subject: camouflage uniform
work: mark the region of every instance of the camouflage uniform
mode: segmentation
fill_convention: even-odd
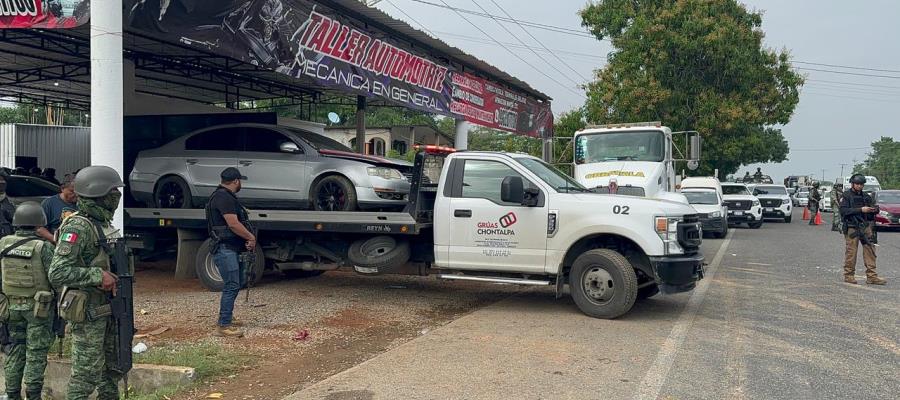
[[[102,272],[109,270],[109,258],[105,256],[105,263],[96,261],[103,258],[93,222],[99,223],[105,231],[109,229],[113,214],[107,207],[101,206],[99,200],[81,197],[78,201],[78,212],[64,222],[58,231],[58,244],[50,268],[49,277],[52,284],[59,287],[63,286],[80,289],[89,293],[87,308],[92,309],[109,303],[107,293],[101,290]],[[123,376],[110,368],[116,357],[116,326],[111,315],[93,320],[86,320],[82,322],[70,322],[71,335],[73,339],[72,354],[72,374],[67,393],[66,400],[86,400],[97,388],[99,400],[118,400],[118,382]]]
[[[12,221],[15,211],[15,207],[4,192],[0,196],[0,238],[13,233]]]
[[[842,219],[840,213],[840,208],[842,193],[836,185],[831,192],[830,197],[832,208],[833,217],[832,222],[832,231],[843,233],[843,228]]]
[[[22,384],[24,380],[28,399],[39,399],[43,386],[48,352],[54,338],[51,326],[52,319],[48,317],[38,317],[34,316],[35,301],[33,297],[8,296],[9,317],[6,323],[12,343],[8,350],[4,365],[4,371],[8,400],[21,399]],[[53,246],[49,241],[37,240],[15,248],[20,250],[39,251],[41,261],[45,267],[50,265],[53,255]],[[0,241],[0,251],[25,238],[40,238],[31,230],[20,230]],[[3,271],[8,272],[8,267],[4,262]]]

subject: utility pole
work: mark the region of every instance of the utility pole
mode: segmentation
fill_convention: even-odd
[[[825,180],[825,171],[827,170],[823,169],[822,170],[822,180],[820,180],[824,182]]]
[[[844,176],[844,167],[848,165],[849,164],[843,163],[840,164],[841,168],[841,172],[839,178],[843,178]]]

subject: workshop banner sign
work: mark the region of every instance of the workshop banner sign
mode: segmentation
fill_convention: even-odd
[[[29,28],[50,29],[73,28],[80,26],[88,22],[90,11],[89,0],[0,0],[0,29],[17,28]]]
[[[466,74],[463,80],[476,79],[487,93],[454,84],[452,68],[449,64],[435,59],[397,38],[312,0],[125,0],[125,29],[146,32],[154,37],[233,58],[308,82],[310,86],[328,88],[379,99],[420,111],[452,117],[463,117],[474,123],[538,137],[550,115],[548,104],[545,117],[537,102]],[[468,98],[454,97],[454,92]]]
[[[468,121],[491,128],[509,131],[532,137],[548,137],[552,134],[553,118],[549,103],[538,102],[523,94],[517,93],[478,77],[464,73],[455,73],[451,73],[452,93],[451,112],[465,117]]]

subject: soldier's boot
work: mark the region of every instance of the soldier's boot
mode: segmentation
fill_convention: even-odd
[[[216,332],[216,336],[225,337],[235,337],[239,338],[244,336],[243,331],[235,327],[230,326],[224,327],[218,326]]]
[[[30,389],[26,389],[26,399],[29,400],[41,400],[42,398],[42,388],[28,388]]]
[[[880,285],[885,285],[887,281],[883,278],[876,276],[872,277],[867,277],[866,282],[867,284]]]
[[[6,392],[7,398],[9,400],[22,400],[21,393],[21,391],[8,391]]]
[[[845,283],[856,284],[858,283],[854,275],[844,275],[844,281]]]

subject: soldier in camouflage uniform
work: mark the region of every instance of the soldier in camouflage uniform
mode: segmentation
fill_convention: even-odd
[[[83,292],[87,297],[84,309],[86,315],[83,321],[78,321],[66,314],[65,305],[61,305],[61,315],[68,318],[73,341],[72,352],[72,376],[68,387],[66,400],[85,400],[97,389],[99,400],[118,400],[118,382],[123,375],[111,368],[116,356],[116,328],[109,306],[108,292],[113,292],[118,278],[109,272],[110,256],[100,247],[98,229],[103,229],[107,237],[115,237],[117,233],[112,230],[111,221],[121,198],[120,189],[124,184],[116,171],[106,166],[92,166],[80,170],[75,178],[74,187],[79,198],[77,204],[78,211],[67,219],[57,232],[58,238],[56,250],[50,268],[49,279],[56,286]]]
[[[8,317],[3,315],[12,343],[8,351],[4,366],[7,398],[11,400],[20,400],[23,380],[25,385],[26,399],[31,400],[40,400],[43,386],[48,352],[54,338],[51,327],[54,295],[47,277],[47,271],[53,255],[53,244],[37,236],[35,229],[46,225],[46,216],[37,202],[24,202],[16,209],[12,222],[17,229],[15,233],[0,240],[0,263],[2,267],[2,291],[7,301]]]
[[[7,184],[5,174],[0,174],[0,238],[13,233],[13,228],[11,222],[13,218],[15,210],[15,207],[7,196],[6,191]]]
[[[830,201],[831,201],[833,217],[832,222],[832,231],[843,233],[843,229],[842,220],[840,213],[840,205],[842,197],[842,191],[843,185],[839,183],[835,183],[833,186],[833,189],[830,194]]]

